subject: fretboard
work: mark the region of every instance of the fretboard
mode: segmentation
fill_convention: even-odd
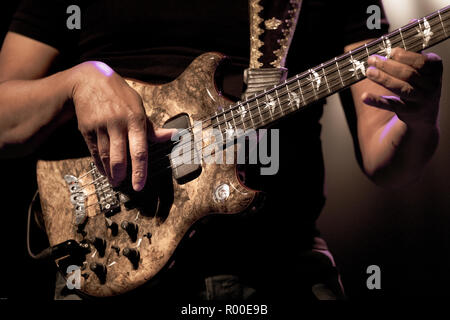
[[[369,55],[379,55],[389,58],[393,49],[399,47],[412,52],[419,52],[432,46],[448,38],[450,33],[450,5],[421,19],[396,30],[358,48],[319,65],[293,77],[288,79],[283,83],[267,89],[263,92],[251,96],[246,100],[224,108],[211,117],[213,127],[220,130],[225,138],[237,129],[247,130],[265,127],[278,120],[348,87],[366,78],[367,62]]]

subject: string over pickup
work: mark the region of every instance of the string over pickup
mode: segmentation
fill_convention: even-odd
[[[120,211],[120,203],[119,196],[118,192],[114,191],[113,188],[106,177],[101,175],[98,171],[94,163],[91,162],[92,173],[92,177],[94,182],[95,192],[97,196],[99,208],[102,213],[107,217],[109,217]]]

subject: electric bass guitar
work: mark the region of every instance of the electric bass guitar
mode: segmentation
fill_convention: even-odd
[[[192,227],[199,220],[211,214],[233,214],[256,208],[260,192],[245,187],[237,173],[236,164],[206,162],[204,150],[213,144],[226,142],[229,131],[256,129],[266,127],[282,117],[286,117],[365,78],[368,56],[376,54],[389,57],[396,46],[417,53],[447,39],[450,33],[450,5],[354,50],[317,66],[239,102],[232,102],[224,98],[217,89],[214,78],[217,69],[227,57],[219,53],[206,53],[196,58],[176,80],[164,85],[153,85],[129,79],[127,83],[141,95],[147,116],[156,126],[179,129],[188,135],[196,135],[195,130],[215,129],[223,135],[223,142],[207,135],[194,144],[195,153],[201,160],[197,163],[184,163],[171,153],[173,143],[150,146],[148,183],[144,190],[140,192],[113,188],[99,172],[89,157],[51,161],[41,159],[37,164],[37,176],[42,213],[45,229],[57,263],[66,277],[71,277],[75,265],[81,274],[80,291],[88,296],[103,297],[123,294],[144,284],[172,265],[175,251],[182,240],[188,238]],[[226,152],[236,152],[233,144],[227,143]],[[192,126],[195,120],[201,126]]]

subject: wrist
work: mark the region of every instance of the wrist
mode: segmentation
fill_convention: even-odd
[[[69,99],[73,99],[75,97],[77,89],[79,86],[89,80],[95,79],[102,80],[106,79],[110,77],[114,74],[114,70],[106,64],[100,61],[88,61],[80,64],[68,70],[67,79]]]

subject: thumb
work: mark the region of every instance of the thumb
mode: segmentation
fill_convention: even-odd
[[[164,142],[170,140],[171,140],[173,133],[174,135],[177,131],[176,129],[160,128],[155,128],[153,124],[150,120],[148,120],[147,125],[147,134],[148,138],[151,142],[158,143]]]
[[[171,140],[172,135],[176,133],[178,131],[175,129],[158,128],[154,130],[154,133],[151,137],[150,135],[150,140],[153,142],[164,142],[170,140]]]
[[[404,103],[399,97],[395,96],[381,96],[369,93],[365,93],[364,95],[363,93],[362,99],[364,103],[370,106],[375,107],[393,112],[396,112],[400,107],[404,105]]]

